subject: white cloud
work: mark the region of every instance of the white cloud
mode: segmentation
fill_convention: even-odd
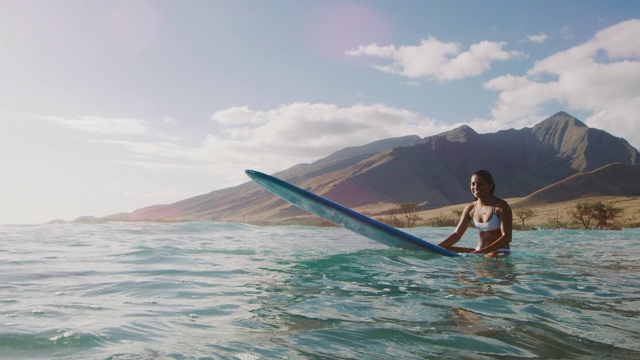
[[[142,141],[120,140],[90,140],[89,143],[109,144],[127,148],[129,152],[129,157],[146,159],[155,157],[159,157],[173,159],[187,159],[198,160],[197,152],[190,148],[181,145],[177,143],[170,142],[165,139],[161,139],[156,141]],[[161,165],[151,165],[147,164],[149,168],[161,168]],[[142,164],[142,162],[137,162],[131,161],[130,164]],[[164,165],[165,168],[170,168],[172,165]]]
[[[185,198],[190,195],[192,195],[191,193],[182,189],[176,188],[164,188],[159,191],[155,192],[141,192],[128,190],[123,192],[123,195],[130,197],[152,199],[162,199],[160,200],[169,199],[176,199]]]
[[[79,116],[72,118],[57,117],[51,116],[46,116],[45,119],[52,122],[79,130],[103,134],[145,134],[148,130],[148,128],[145,121],[140,119],[126,118],[109,118],[94,116]]]
[[[162,122],[171,126],[174,126],[178,124],[177,120],[169,116],[166,115],[162,117]]]
[[[402,82],[399,84],[409,87],[421,87],[422,84],[418,81],[412,80],[408,80],[408,81]]]
[[[207,139],[209,146],[250,150],[262,152],[269,149],[279,155],[308,160],[312,160],[319,156],[325,156],[333,150],[390,137],[411,134],[432,133],[435,123],[431,120],[409,111],[378,104],[374,105],[365,105],[359,104],[345,108],[327,104],[293,103],[265,111],[254,111],[246,107],[241,110],[247,121],[238,120],[235,113],[227,110],[213,114],[214,121],[227,126]],[[230,118],[237,119],[236,123],[231,123]]]
[[[256,113],[247,106],[243,106],[239,107],[236,106],[217,112],[212,115],[212,119],[217,122],[224,125],[233,125],[252,124],[259,123],[265,121],[265,119],[261,119],[256,117]]]
[[[544,33],[539,33],[541,34],[534,35],[530,35],[526,37],[529,42],[532,42],[540,44],[545,42],[549,37],[548,35]]]
[[[491,68],[491,64],[496,61],[502,61],[517,57],[526,56],[518,51],[508,51],[502,50],[506,43],[500,42],[482,41],[476,44],[471,45],[467,51],[462,51],[460,44],[452,42],[442,42],[431,35],[417,46],[403,46],[397,47],[393,45],[381,46],[374,44],[360,46],[356,49],[347,51],[347,56],[372,56],[390,59],[391,63],[387,65],[374,65],[374,68],[384,72],[395,74],[412,79],[424,78],[430,80],[447,81],[458,80],[482,74]]]
[[[560,35],[566,40],[572,39],[574,36],[569,26],[567,24],[560,29]]]
[[[293,103],[267,110],[254,110],[248,107],[235,107],[213,113],[212,118],[218,130],[197,142],[172,142],[156,134],[156,141],[137,141],[113,139],[107,140],[92,140],[93,143],[109,144],[127,149],[125,158],[116,160],[122,164],[144,168],[151,171],[180,170],[199,171],[214,175],[218,179],[227,179],[226,183],[235,183],[246,180],[243,171],[246,167],[267,171],[278,171],[300,163],[315,161],[345,147],[360,145],[387,138],[415,134],[421,136],[429,136],[450,129],[450,125],[438,124],[425,116],[405,110],[378,104],[370,105],[359,104],[342,108],[335,105],[316,103]]]
[[[640,108],[640,49],[640,20],[629,20],[599,31],[593,38],[586,42],[538,61],[524,76],[501,76],[484,83],[485,88],[500,92],[498,102],[492,110],[493,118],[504,124],[520,123],[526,116],[537,120],[543,111],[545,105],[556,103],[561,105],[558,109],[565,109],[569,112],[577,111],[589,114],[584,120],[589,126],[597,127],[628,140],[636,146],[640,143],[640,127],[637,119]]]

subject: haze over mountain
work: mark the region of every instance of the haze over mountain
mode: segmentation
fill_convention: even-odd
[[[559,112],[531,128],[511,129],[488,134],[479,134],[467,125],[441,134],[421,139],[416,135],[383,140],[362,146],[347,148],[310,164],[301,164],[273,175],[337,202],[360,211],[372,208],[389,209],[406,202],[418,203],[423,209],[432,209],[473,200],[468,189],[469,177],[475,170],[484,169],[491,171],[497,184],[496,195],[504,198],[523,197],[575,175],[589,172],[613,163],[639,165],[638,151],[624,139],[615,137],[601,130],[591,128],[567,113]],[[171,204],[150,206],[130,213],[117,214],[95,220],[152,221],[180,221],[203,220],[228,221],[274,221],[307,213],[267,192],[251,181],[238,186],[215,191]],[[638,167],[633,166],[621,173],[624,179],[611,175],[603,182],[631,181],[626,176],[636,176]]]

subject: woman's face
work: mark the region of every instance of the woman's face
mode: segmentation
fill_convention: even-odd
[[[471,178],[470,189],[475,198],[483,198],[490,197],[493,185],[485,180],[483,177],[474,174]]]

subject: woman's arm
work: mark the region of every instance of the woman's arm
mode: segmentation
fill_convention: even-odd
[[[462,237],[466,231],[471,221],[470,212],[473,206],[473,203],[466,206],[464,210],[457,226],[453,233],[440,243],[438,246],[451,250],[453,245],[460,241]],[[469,250],[466,248],[462,248],[454,247],[456,251],[467,252],[463,250]]]

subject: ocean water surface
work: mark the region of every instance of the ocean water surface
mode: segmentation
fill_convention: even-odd
[[[259,227],[242,224],[199,222],[172,224],[140,223],[13,225],[0,225],[0,359],[520,359],[640,359],[640,229],[613,231],[544,231],[514,232],[513,256],[496,259],[473,257],[448,258],[428,253],[389,248],[340,228],[288,227]],[[452,228],[414,228],[410,232],[433,243],[442,240]],[[474,245],[474,232],[469,230],[463,241],[468,246]]]

